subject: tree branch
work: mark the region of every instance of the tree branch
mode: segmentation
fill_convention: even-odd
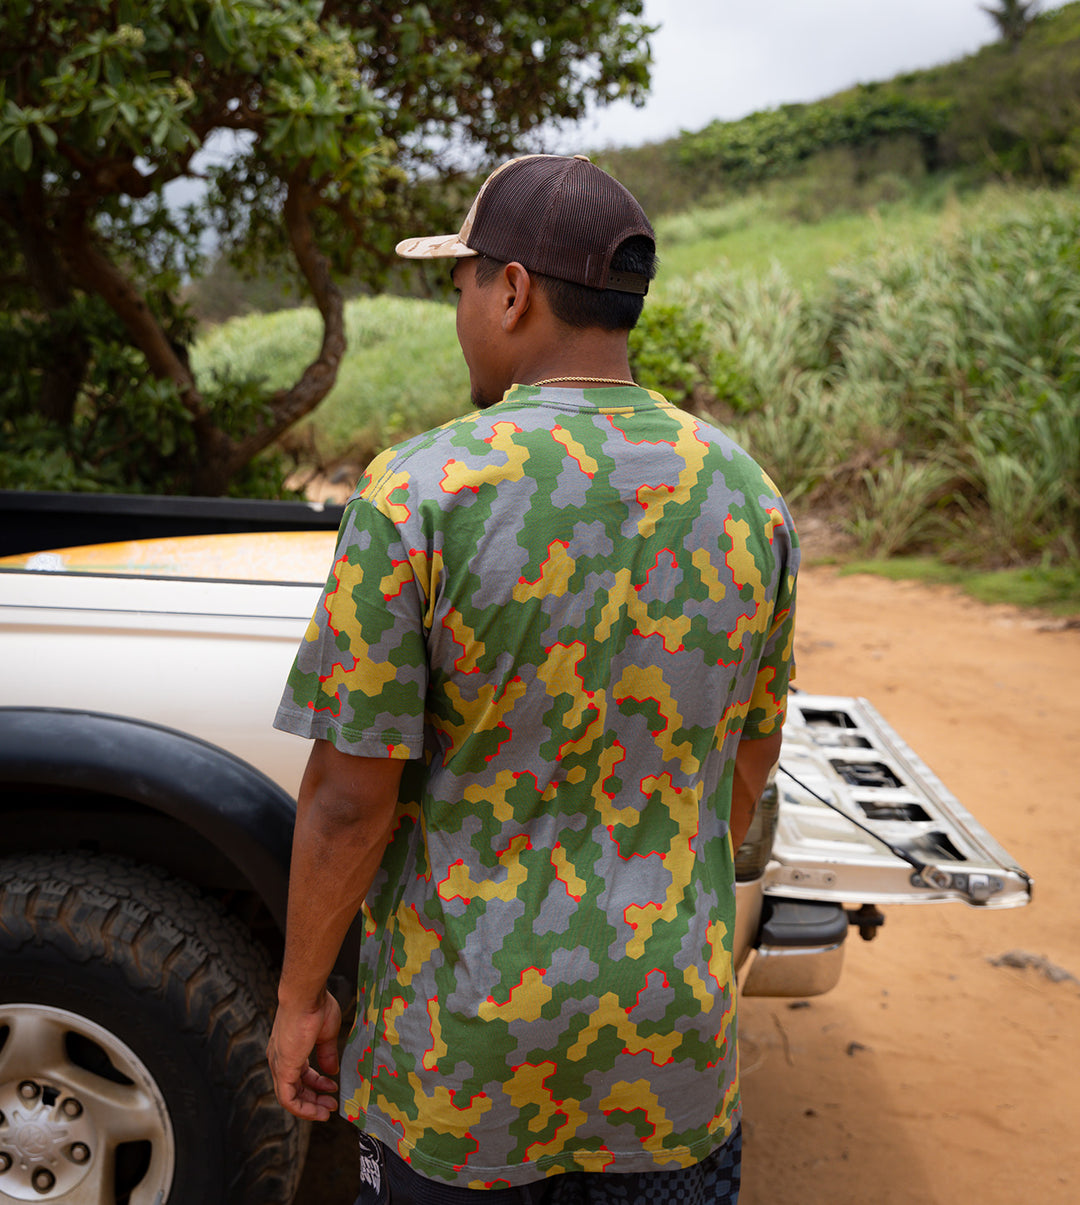
[[[157,379],[170,380],[176,385],[181,400],[198,424],[207,420],[206,410],[189,368],[179,356],[147,303],[131,280],[94,244],[92,236],[84,221],[79,216],[70,216],[61,234],[63,255],[74,278],[84,290],[98,294],[121,320],[133,344],[145,355],[150,371]]]
[[[333,387],[347,346],[345,331],[343,295],[331,277],[329,261],[316,245],[310,215],[319,202],[306,177],[307,163],[291,172],[284,209],[284,217],[292,249],[323,319],[324,331],[319,353],[291,388],[277,391],[270,400],[270,414],[250,433],[230,445],[228,466],[221,466],[225,480],[271,443],[286,429],[317,406]]]
[[[39,178],[27,179],[20,202],[19,221],[15,229],[26,270],[26,276],[42,307],[54,318],[72,302],[71,282],[52,241],[45,218],[46,208]],[[89,357],[87,341],[83,332],[53,322],[46,338],[50,353],[42,367],[41,382],[38,394],[38,409],[44,417],[62,427],[71,427],[78,395],[83,382]]]

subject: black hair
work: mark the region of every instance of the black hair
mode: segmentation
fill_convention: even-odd
[[[597,289],[530,271],[530,278],[545,294],[556,318],[571,327],[582,329],[596,327],[609,331],[630,330],[636,325],[643,308],[644,296],[612,289]],[[645,236],[635,235],[621,243],[613,253],[610,267],[614,270],[641,274],[651,281],[656,275],[657,260],[653,242]],[[479,287],[488,285],[506,265],[489,257],[479,256],[474,279]]]

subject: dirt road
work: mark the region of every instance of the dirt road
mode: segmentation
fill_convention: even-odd
[[[746,1139],[742,1205],[945,1205],[964,1200],[986,1205],[1071,1205],[1080,1200],[1080,715],[1080,630],[1057,627],[1008,608],[985,607],[949,590],[811,568],[801,577],[798,685],[810,692],[865,695],[1036,880],[1035,902],[1025,909],[985,913],[959,904],[887,909],[887,925],[873,944],[852,937],[840,986],[795,1008],[785,1001],[746,1000],[741,1007]],[[335,1125],[316,1135],[299,1205],[350,1205],[352,1177],[335,1160],[353,1149]],[[1024,968],[989,961],[1015,950],[1043,961]],[[1076,978],[1050,978],[1053,967]]]
[[[741,1012],[746,1142],[743,1205],[945,1205],[949,1203],[1071,1205],[1080,1200],[1080,670],[1080,630],[1054,630],[1017,610],[984,606],[945,590],[814,568],[801,577],[798,685],[810,692],[865,695],[1037,881],[1033,905],[1008,912],[981,912],[960,904],[886,909],[886,927],[874,943],[850,940],[842,979],[835,991],[794,1008],[781,1001],[745,1000]],[[1027,967],[996,966],[989,960],[1016,950],[1047,961]],[[1055,967],[1076,977],[1054,981],[1045,971]]]

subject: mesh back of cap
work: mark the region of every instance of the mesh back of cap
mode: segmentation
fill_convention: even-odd
[[[638,234],[655,241],[654,233],[641,207],[629,191],[601,169],[584,159],[553,156],[530,156],[518,160],[490,178],[478,200],[474,221],[468,240],[470,248],[503,262],[518,261],[531,271],[595,288],[607,288],[611,255],[623,241]]]

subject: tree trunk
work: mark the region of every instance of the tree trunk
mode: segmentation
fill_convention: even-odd
[[[284,214],[292,247],[323,319],[324,329],[320,353],[291,388],[277,391],[269,400],[268,415],[252,430],[235,439],[215,423],[185,361],[177,352],[138,289],[96,245],[86,223],[73,219],[64,232],[63,253],[75,280],[83,288],[99,295],[121,319],[134,346],[142,351],[155,378],[172,381],[191,416],[198,454],[189,489],[194,495],[223,495],[232,477],[296,421],[315,408],[333,387],[346,346],[343,296],[332,280],[328,260],[316,247],[309,214],[316,200],[299,168],[290,179]]]
[[[40,183],[35,179],[26,189],[20,201],[17,233],[28,276],[43,308],[50,316],[52,328],[47,338],[48,351],[43,363],[38,405],[39,412],[52,423],[64,428],[71,427],[78,396],[89,362],[89,351],[83,332],[71,324],[58,321],[73,301],[69,277],[55,250],[51,235],[44,221],[45,206],[40,195]]]
[[[83,221],[72,221],[63,232],[63,253],[80,287],[101,297],[120,318],[132,342],[145,356],[151,373],[159,380],[170,380],[175,384],[182,401],[196,422],[206,417],[204,405],[188,365],[179,355],[149,306],[134,284],[94,243],[92,233]]]
[[[227,456],[232,444],[227,435],[216,427],[196,385],[186,357],[181,355],[136,287],[106,255],[95,246],[91,231],[83,221],[71,220],[64,232],[63,252],[74,277],[82,288],[101,297],[120,318],[133,345],[144,353],[150,371],[155,378],[173,382],[183,404],[190,414],[200,462],[218,461]],[[194,484],[192,492],[222,494],[229,483],[227,474],[214,489],[198,490]]]
[[[319,355],[307,367],[293,386],[276,392],[270,399],[268,416],[252,431],[234,440],[220,439],[208,444],[200,462],[194,485],[196,493],[215,494],[223,492],[232,476],[277,439],[282,433],[319,404],[334,386],[346,347],[343,295],[332,280],[329,262],[316,246],[310,216],[315,199],[306,182],[304,171],[298,168],[290,178],[284,213],[291,246],[323,319],[324,329]]]

